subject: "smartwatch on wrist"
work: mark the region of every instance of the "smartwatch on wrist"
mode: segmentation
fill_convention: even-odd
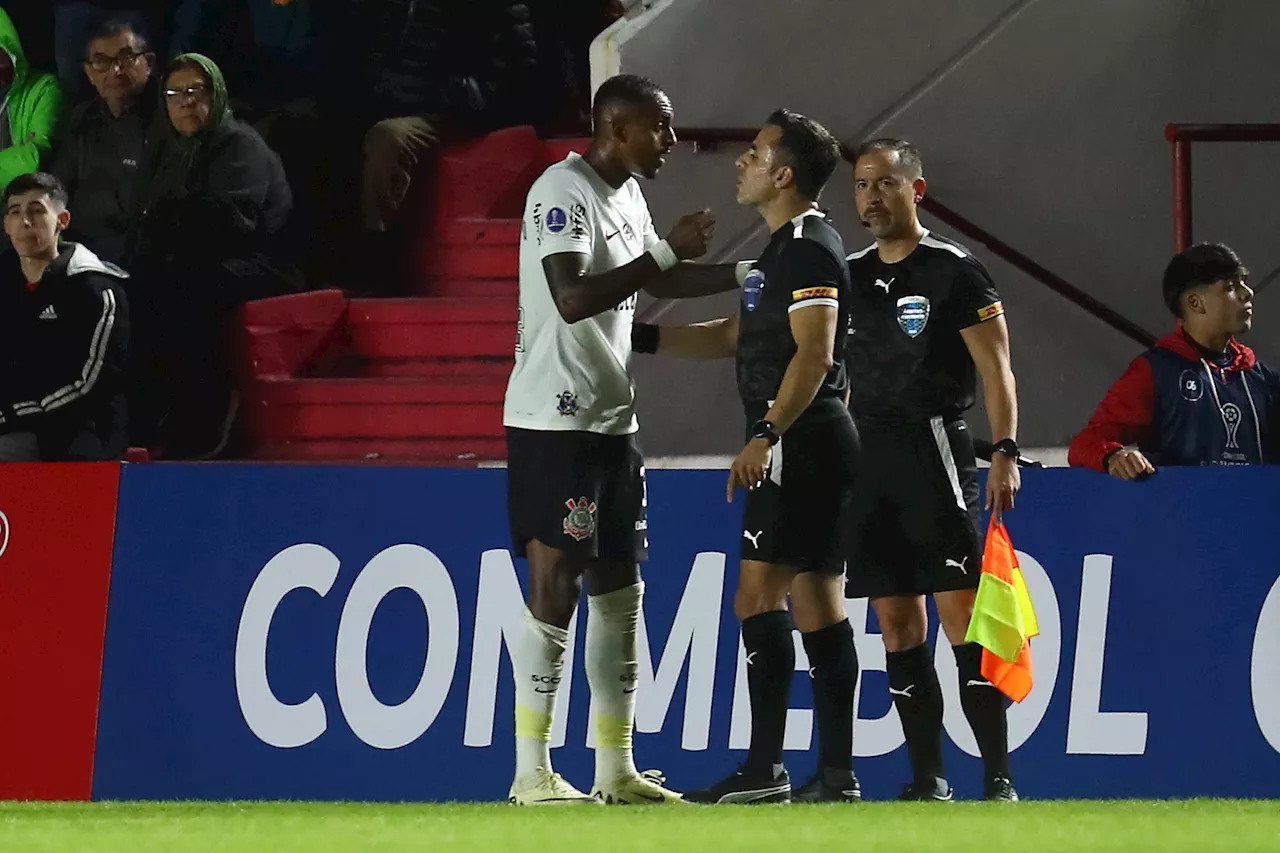
[[[1019,449],[1015,440],[1011,438],[1005,438],[993,444],[993,452],[999,452],[1017,461],[1019,455]]]
[[[767,420],[761,419],[756,422],[753,426],[751,435],[753,439],[764,439],[768,441],[771,446],[776,445],[780,439],[780,435],[777,431],[773,423]]]

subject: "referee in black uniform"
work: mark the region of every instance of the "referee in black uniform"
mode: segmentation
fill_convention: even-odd
[[[767,248],[745,273],[739,312],[732,317],[687,327],[639,327],[635,350],[705,358],[737,356],[737,380],[749,427],[745,448],[733,462],[728,484],[729,500],[738,485],[749,489],[743,519],[741,571],[734,609],[742,624],[752,715],[752,733],[748,759],[737,771],[706,789],[685,794],[686,801],[708,803],[858,800],[861,794],[852,770],[853,702],[858,670],[852,630],[844,610],[841,522],[847,508],[858,441],[844,398],[847,383],[841,357],[849,313],[850,287],[841,238],[814,204],[840,158],[838,142],[815,121],[785,110],[773,112],[750,148],[738,161],[738,202],[756,207],[773,232]],[[794,792],[783,764],[784,731],[795,660],[789,597],[811,666],[820,744],[820,765],[812,780]]]
[[[984,266],[964,248],[921,227],[916,211],[926,187],[919,153],[908,141],[882,138],[863,144],[857,153],[854,182],[857,210],[877,242],[847,258],[853,287],[852,320],[846,344],[846,364],[851,380],[850,407],[864,447],[853,504],[847,590],[850,597],[870,597],[886,646],[889,687],[901,719],[915,775],[902,799],[951,800],[954,794],[945,779],[942,757],[943,703],[927,639],[926,595],[933,595],[946,636],[954,644],[963,710],[974,732],[985,765],[985,799],[1017,800],[1010,777],[1004,697],[980,675],[981,647],[964,642],[980,577],[983,539],[974,446],[962,415],[975,399],[975,369],[981,376],[994,447],[985,504],[996,515],[1011,507],[1021,482],[1017,466],[1017,401],[1002,303]]]

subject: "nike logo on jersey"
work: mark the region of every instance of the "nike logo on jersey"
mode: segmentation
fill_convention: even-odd
[[[762,535],[763,531],[757,531],[754,535],[748,531],[744,530],[743,533],[743,537],[749,540],[752,544],[754,548],[758,549],[759,547],[758,539]]]
[[[958,562],[948,558],[945,562],[946,567],[957,568],[963,573],[967,575],[967,569],[966,565],[968,557],[965,557],[962,561]]]
[[[967,681],[965,686],[970,687],[993,687],[994,685],[987,681],[971,679]]]
[[[622,231],[616,231],[611,234],[605,236],[606,241],[610,240],[619,235]]]
[[[905,698],[913,698],[911,692],[916,685],[912,684],[901,690],[896,690],[890,686],[889,690],[890,696],[901,696]]]
[[[886,282],[880,279],[878,279],[874,282],[874,286],[882,287],[887,294],[891,285],[897,279],[895,277]]]

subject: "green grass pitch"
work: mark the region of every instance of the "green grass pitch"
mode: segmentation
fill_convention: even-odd
[[[1197,801],[1056,802],[919,804],[869,803],[861,805],[643,808],[519,808],[503,805],[449,805],[286,803],[180,803],[0,804],[0,851],[16,853],[182,853],[204,851],[299,853],[383,851],[473,851],[558,853],[775,851],[782,853],[845,851],[924,853],[1101,851],[1280,851],[1280,803],[1273,801]]]

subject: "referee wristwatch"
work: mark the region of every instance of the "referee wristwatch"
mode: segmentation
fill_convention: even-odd
[[[1019,448],[1015,440],[1011,438],[1005,438],[992,445],[993,452],[1001,453],[1015,460],[1019,459]]]
[[[751,434],[753,439],[766,439],[772,447],[779,442],[781,437],[773,423],[762,418],[754,423]]]

